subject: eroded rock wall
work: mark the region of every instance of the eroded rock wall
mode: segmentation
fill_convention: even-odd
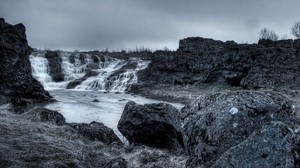
[[[180,40],[179,48],[176,52],[164,51],[158,51],[153,54],[152,61],[149,68],[139,73],[139,82],[145,84],[184,84],[207,83],[212,83],[217,82],[225,85],[236,86],[241,86],[245,88],[265,88],[280,87],[299,88],[300,84],[300,40],[283,40],[274,42],[266,40],[262,40],[257,44],[238,44],[232,41],[223,42],[199,37],[192,37]]]

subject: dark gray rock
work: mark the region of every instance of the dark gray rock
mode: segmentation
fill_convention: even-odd
[[[93,102],[99,102],[99,100],[98,99],[94,99]]]
[[[128,139],[129,143],[142,144],[154,147],[172,149],[181,150],[184,146],[181,131],[180,122],[176,117],[178,113],[177,109],[171,105],[163,103],[156,104],[152,104],[138,105],[135,102],[131,101],[126,104],[126,105],[120,120],[119,119],[118,128],[123,135]]]
[[[125,168],[129,167],[126,165],[128,164],[127,162],[124,158],[118,157],[112,160],[108,163],[106,164],[104,168]]]
[[[72,89],[76,87],[76,86],[81,84],[81,82],[82,82],[88,78],[94,76],[98,75],[99,73],[99,72],[91,70],[87,70],[86,74],[81,78],[77,79],[74,80],[69,83],[68,84],[66,88],[68,89]]]
[[[61,65],[62,65],[62,59],[58,51],[47,51],[45,55],[45,56],[48,60],[48,64],[50,73],[51,78],[52,76],[53,81],[57,82],[64,81],[64,76]]]
[[[24,117],[29,119],[33,121],[48,122],[53,123],[60,126],[65,124],[65,119],[63,115],[56,111],[51,110],[43,108],[38,108],[23,114]]]
[[[261,128],[262,126],[271,121],[280,121],[292,127],[294,126],[295,116],[291,103],[287,98],[277,93],[273,92],[239,91],[232,92],[224,93],[203,99],[199,99],[191,104],[188,109],[183,110],[191,112],[185,119],[184,129],[186,136],[186,143],[187,149],[190,154],[192,159],[189,163],[191,167],[198,165],[211,166],[223,153],[247,139],[253,132]]]
[[[122,143],[120,139],[118,137],[114,132],[114,131],[106,126],[102,123],[99,123],[94,121],[89,124],[81,123],[70,123],[69,125],[76,130],[77,130],[78,133],[90,140],[96,141],[100,141],[106,144],[110,145],[112,144],[117,145],[121,145]]]
[[[0,23],[0,67],[1,71],[0,76],[0,88],[1,100],[0,104],[4,104],[8,100],[15,102],[14,105],[18,105],[16,98],[24,102],[20,104],[24,104],[35,102],[43,102],[52,101],[52,99],[48,92],[44,90],[42,85],[36,80],[32,77],[31,70],[31,65],[29,59],[29,55],[32,50],[28,45],[28,44],[25,32],[26,30],[24,24],[18,24],[14,26],[4,22],[4,18]]]
[[[0,139],[0,168],[13,167],[59,167],[66,168],[73,167],[71,168],[82,167],[104,167],[111,159],[117,157],[114,155],[120,152],[116,150],[113,152],[110,151],[110,147],[97,142],[87,141],[76,133],[74,129],[68,126],[59,126],[37,122],[33,122],[27,119],[25,119],[23,115],[18,115],[2,109],[0,111],[0,130],[1,134]]]
[[[295,140],[295,135],[291,129],[286,125],[281,122],[272,122],[265,125],[260,129],[252,133],[246,140],[239,144],[231,148],[227,151],[213,164],[212,168],[231,167],[241,167],[245,168],[262,167],[300,167],[300,162],[294,159],[294,155],[296,154],[299,156],[300,153],[294,153],[297,146],[298,145]]]
[[[154,52],[151,61],[147,69],[139,72],[139,82],[146,85],[153,84],[180,84],[217,83],[233,86],[240,86],[246,88],[262,88],[283,87],[300,88],[300,59],[299,54],[300,49],[298,40],[265,41],[260,41],[259,44],[240,44],[230,41],[224,42],[198,37],[191,37],[180,40],[178,50],[174,52],[166,51],[160,51]]]

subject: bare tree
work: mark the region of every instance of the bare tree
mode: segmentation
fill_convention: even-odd
[[[259,35],[259,39],[265,39],[269,40],[276,41],[278,40],[278,36],[273,30],[266,28],[262,28],[264,29],[260,30]]]
[[[291,30],[292,36],[293,34],[296,38],[300,39],[300,22],[297,22],[292,26]]]
[[[286,34],[285,34],[279,39],[282,40],[287,40],[288,39],[288,35]]]

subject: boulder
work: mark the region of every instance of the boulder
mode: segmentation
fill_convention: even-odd
[[[51,110],[43,108],[38,108],[23,114],[25,118],[27,118],[33,121],[48,122],[58,125],[64,125],[65,123],[65,119],[63,115],[56,111]]]
[[[154,147],[179,150],[184,148],[180,124],[179,120],[177,118],[178,110],[171,105],[164,103],[139,105],[132,101],[129,101],[126,105],[118,124],[118,128],[123,135],[127,138],[130,144],[141,144]]]
[[[259,167],[300,167],[300,162],[294,158],[300,155],[299,151],[296,151],[297,145],[298,145],[293,132],[289,127],[281,122],[271,122],[263,125],[261,129],[255,131],[245,140],[239,144],[231,148],[227,151],[211,166],[212,168],[231,167],[242,167],[246,168]]]
[[[99,123],[94,121],[89,124],[81,123],[70,123],[69,125],[76,130],[80,134],[84,137],[90,140],[96,141],[100,141],[104,143],[109,145],[113,144],[117,145],[121,145],[122,143],[120,139],[118,137],[114,132],[114,131],[106,126],[102,123]]]
[[[287,98],[275,92],[259,91],[232,91],[230,92],[222,93],[201,99],[201,98],[191,104],[188,109],[183,110],[191,112],[185,119],[184,131],[186,135],[185,140],[187,149],[192,159],[189,163],[191,167],[198,165],[211,166],[223,153],[247,139],[253,132],[262,128],[262,126],[271,121],[280,121],[292,127],[294,126],[294,121],[295,115],[292,104]]]

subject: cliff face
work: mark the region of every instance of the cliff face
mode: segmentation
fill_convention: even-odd
[[[162,52],[164,51],[155,52],[148,69],[140,73],[140,82],[145,83],[149,83],[178,84],[211,83],[216,82],[227,85],[236,86],[241,86],[247,88],[260,88],[283,87],[289,87],[294,88],[300,86],[300,40],[283,40],[274,42],[266,40],[261,41],[257,44],[238,44],[232,41],[223,42],[197,37],[193,37],[180,40],[179,49],[174,52]]]
[[[11,101],[17,105],[22,104],[30,102],[43,102],[51,100],[51,98],[48,92],[44,90],[42,85],[38,81],[32,77],[31,72],[31,66],[29,60],[29,56],[31,49],[28,45],[25,32],[25,26],[22,24],[12,25],[5,23],[4,19],[0,18],[0,70],[1,68],[0,77],[0,104],[6,103]]]

